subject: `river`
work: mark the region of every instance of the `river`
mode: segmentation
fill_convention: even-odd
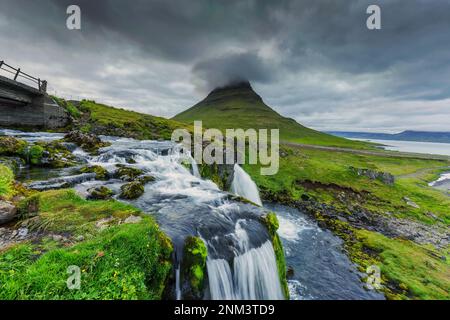
[[[140,169],[146,174],[154,177],[155,181],[146,185],[144,194],[139,198],[128,202],[154,217],[163,230],[173,241],[175,250],[174,259],[174,277],[176,281],[172,295],[172,299],[184,299],[189,291],[180,276],[184,240],[189,234],[201,237],[207,246],[208,252],[207,268],[208,283],[203,296],[207,299],[283,299],[274,253],[267,231],[260,221],[261,215],[271,210],[276,211],[280,224],[279,234],[283,242],[288,265],[294,269],[294,275],[289,281],[291,299],[383,299],[382,294],[364,289],[360,274],[342,251],[342,241],[331,233],[318,227],[316,223],[297,210],[275,204],[264,204],[264,208],[233,200],[229,193],[221,191],[212,181],[201,179],[193,159],[182,154],[177,146],[169,142],[153,141],[139,141],[131,139],[103,136],[103,140],[110,142],[111,146],[101,149],[97,156],[90,156],[77,147],[73,151],[82,163],[101,166],[113,173],[117,165],[126,165]],[[77,167],[57,170],[23,168],[17,179],[29,182],[29,186],[36,189],[57,188],[69,182],[79,194],[85,196],[90,188],[105,185],[117,194],[124,182],[113,178],[106,181],[95,180],[94,174],[76,174]],[[232,184],[234,191],[256,203],[261,203],[256,185],[241,167],[235,165],[235,176]],[[27,133],[15,131],[0,131],[4,134],[17,136],[31,143],[40,140],[50,141],[62,138],[61,134]],[[181,160],[191,160],[191,170],[182,165]]]

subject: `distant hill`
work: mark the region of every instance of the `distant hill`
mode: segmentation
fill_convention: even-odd
[[[379,133],[357,132],[348,132],[332,131],[328,133],[338,136],[348,138],[366,139],[389,140],[411,141],[426,142],[450,143],[450,132],[438,132],[416,131],[408,130],[399,133],[393,134]]]
[[[368,148],[368,144],[361,142],[352,141],[317,131],[306,127],[298,123],[293,119],[284,117],[265,104],[262,98],[254,91],[249,82],[244,81],[219,88],[214,89],[207,97],[189,109],[176,115],[173,119],[179,121],[192,124],[194,120],[202,120],[204,127],[209,128],[228,129],[235,128],[250,129],[248,128],[261,129],[280,129],[280,139],[285,141],[310,144],[357,148]]]

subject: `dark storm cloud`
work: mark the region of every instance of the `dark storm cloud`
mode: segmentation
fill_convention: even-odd
[[[61,95],[77,97],[92,97],[105,102],[159,115],[170,116],[193,104],[205,94],[205,90],[238,79],[249,79],[266,101],[280,112],[305,124],[322,129],[362,129],[379,130],[423,129],[448,130],[450,113],[447,103],[450,99],[450,0],[377,1],[373,0],[342,1],[330,0],[289,1],[239,0],[217,1],[205,0],[111,1],[65,0],[0,0],[0,57],[49,80],[50,87]],[[70,31],[65,28],[66,7],[76,2],[82,9],[82,31]],[[382,10],[382,30],[370,31],[365,26],[368,4],[379,4]]]
[[[233,54],[230,54],[219,57],[201,61],[193,66],[193,74],[199,78],[204,80],[204,84],[207,90],[211,90],[216,87],[220,87],[235,82],[245,81],[265,83],[269,82],[276,70],[271,70],[269,66],[264,63],[266,62],[257,55],[253,53],[237,53]]]

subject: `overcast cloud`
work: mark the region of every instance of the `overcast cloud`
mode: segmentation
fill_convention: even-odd
[[[450,131],[450,0],[395,0],[385,1],[311,0],[307,1],[239,0],[216,1],[210,0],[111,1],[65,0],[0,0],[0,59],[29,73],[48,80],[50,92],[69,98],[91,98],[101,102],[156,115],[170,117],[198,102],[213,88],[233,80],[248,79],[265,101],[277,111],[305,125],[322,130],[350,130],[394,132],[406,129]],[[77,3],[82,9],[82,31],[71,31],[66,28],[66,7]],[[382,10],[382,30],[373,31],[366,29],[366,8],[371,4],[379,4]]]

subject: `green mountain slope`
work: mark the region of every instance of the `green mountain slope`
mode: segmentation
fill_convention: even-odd
[[[176,115],[173,119],[191,124],[196,120],[203,120],[203,127],[223,129],[231,128],[280,129],[280,139],[285,141],[309,144],[356,148],[369,148],[369,144],[349,140],[320,132],[303,126],[292,119],[284,117],[265,104],[261,97],[253,90],[249,82],[239,83],[220,88],[215,89],[203,100],[187,110]]]

